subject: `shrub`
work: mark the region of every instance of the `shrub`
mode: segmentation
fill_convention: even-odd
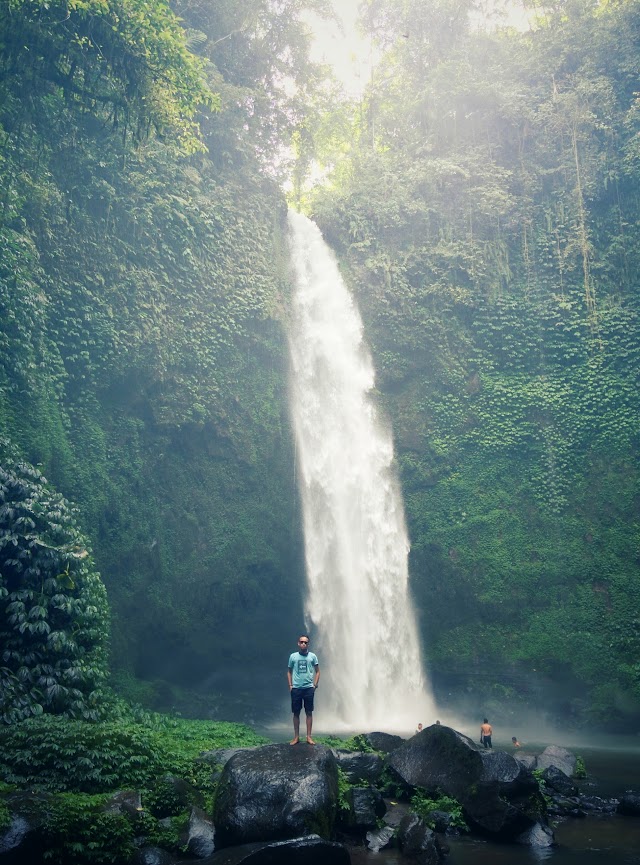
[[[75,791],[91,794],[126,788],[151,790],[159,779],[168,772],[189,782],[206,795],[212,794],[211,767],[198,759],[202,751],[215,748],[260,744],[267,741],[242,725],[177,719],[159,715],[146,715],[141,723],[123,718],[114,721],[91,723],[44,715],[0,729],[0,781],[32,789],[44,789],[52,792]]]
[[[455,827],[462,830],[468,830],[463,814],[462,806],[456,799],[443,794],[439,795],[430,795],[423,791],[418,789],[411,800],[411,809],[420,817],[432,828],[434,828],[434,822],[431,816],[435,811],[440,811],[445,812],[451,816],[451,826]]]
[[[5,442],[0,441],[0,644],[3,648],[0,662],[0,721],[11,724],[45,712],[92,720],[99,719],[105,696],[104,683],[107,673],[107,652],[109,617],[105,588],[93,566],[87,544],[76,525],[74,512],[65,500],[49,488],[45,478],[32,466],[16,458]]]

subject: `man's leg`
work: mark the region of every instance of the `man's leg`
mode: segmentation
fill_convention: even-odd
[[[308,744],[315,744],[311,736],[312,728],[313,717],[312,713],[306,713],[306,740]]]
[[[299,736],[300,716],[299,712],[293,714],[293,721],[294,737],[290,743],[292,745],[296,745],[299,741]]]

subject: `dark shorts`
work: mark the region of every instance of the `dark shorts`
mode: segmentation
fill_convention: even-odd
[[[314,706],[314,702],[315,688],[310,687],[308,688],[292,688],[291,693],[291,701],[292,713],[295,715],[299,715],[304,702],[305,714],[312,714]]]

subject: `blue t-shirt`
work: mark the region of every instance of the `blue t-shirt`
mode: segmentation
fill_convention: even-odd
[[[315,669],[318,665],[318,659],[316,655],[310,651],[305,654],[296,651],[289,656],[288,669],[292,671],[292,686],[295,688],[306,688],[313,687],[315,673]]]

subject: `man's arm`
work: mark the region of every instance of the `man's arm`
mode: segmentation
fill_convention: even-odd
[[[288,668],[287,672],[287,676],[289,688],[290,692],[291,691],[293,686],[292,683],[292,673],[291,668]]]
[[[320,677],[320,669],[318,664],[315,665],[314,687],[315,688],[317,688]]]

